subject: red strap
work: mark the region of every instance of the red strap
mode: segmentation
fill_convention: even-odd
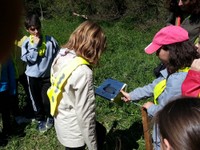
[[[176,26],[180,26],[181,24],[181,19],[178,15],[178,17],[176,17],[176,21],[175,24]]]

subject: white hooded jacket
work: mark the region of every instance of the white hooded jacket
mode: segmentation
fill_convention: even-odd
[[[80,147],[86,144],[89,150],[97,150],[95,119],[95,98],[93,84],[93,73],[89,66],[85,65],[81,65],[73,71],[67,82],[65,86],[62,94],[63,96],[58,107],[58,113],[55,119],[55,127],[58,139],[63,146],[67,147]],[[51,69],[51,73],[56,77],[64,67],[66,67],[71,60],[76,57],[76,53],[72,50],[65,49],[61,49],[58,55],[55,59],[52,65]]]

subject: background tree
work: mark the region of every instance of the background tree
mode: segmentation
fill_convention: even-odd
[[[108,1],[102,0],[24,0],[25,11],[33,11],[37,13],[43,18],[47,19],[52,18],[59,18],[73,16],[71,15],[76,14],[79,16],[83,16],[93,20],[99,20],[110,21],[118,19],[122,19],[127,20],[134,22],[145,22],[149,20],[157,20],[162,21],[166,19],[166,16],[165,18],[167,12],[164,6],[164,0],[156,1],[158,0],[106,0]]]

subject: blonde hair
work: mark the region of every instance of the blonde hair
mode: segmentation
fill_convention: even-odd
[[[63,48],[67,48],[75,51],[77,55],[82,57],[92,64],[97,64],[101,54],[104,51],[106,43],[106,38],[103,31],[101,27],[95,23],[90,21],[85,21],[77,27],[73,33],[71,35],[68,42],[63,46]]]

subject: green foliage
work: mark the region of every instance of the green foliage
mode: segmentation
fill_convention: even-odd
[[[44,34],[53,36],[58,42],[61,46],[67,42],[69,38],[70,34],[74,31],[74,29],[83,21],[78,19],[72,18],[67,18],[65,19],[57,18],[53,20],[44,20],[42,23],[42,31]]]
[[[110,21],[120,19],[127,19],[127,17],[129,21],[145,22],[146,20],[150,20],[155,19],[164,21],[163,20],[165,19],[166,11],[164,4],[164,0],[157,1],[155,0],[105,0],[51,0],[24,0],[24,4],[26,12],[28,11],[32,11],[36,12],[42,16],[42,18],[44,14],[44,18],[59,18],[73,16],[75,12],[77,16],[82,17],[86,17],[93,20]]]
[[[49,17],[58,18],[65,18],[67,16],[71,16],[69,15],[73,13],[71,13],[72,11],[71,4],[69,0],[53,0],[55,1],[51,1],[51,5],[47,8]]]
[[[28,11],[33,12],[39,13],[39,5],[38,1],[34,0],[28,1],[30,0],[24,0],[24,7],[26,12],[30,12]]]
[[[99,66],[94,69],[94,82],[96,87],[105,79],[110,77],[126,83],[128,84],[128,92],[139,86],[142,86],[151,82],[154,78],[152,71],[159,61],[155,55],[148,55],[144,53],[144,49],[151,41],[155,33],[159,30],[162,25],[157,22],[151,23],[153,22],[138,25],[122,21],[115,21],[111,22],[99,22],[105,32],[107,39],[107,48],[104,54],[102,55]],[[104,150],[117,150],[115,149],[126,150],[138,149],[142,150],[145,149],[144,144],[140,108],[132,103],[125,103],[121,106],[110,102],[97,96],[96,99],[96,106],[97,120],[106,128],[107,132],[106,140],[104,146]],[[45,133],[40,135],[36,129],[36,122],[34,122],[24,127],[25,136],[14,136],[10,138],[7,146],[1,149],[6,150],[59,150],[65,148],[58,142],[54,128]],[[56,38],[60,45],[66,43],[70,35],[73,31],[83,20],[71,18],[62,19],[44,20],[42,22],[42,26],[43,32]],[[24,105],[25,101],[23,88],[20,91],[20,105]],[[146,101],[143,100],[138,103],[142,104]],[[16,130],[17,130],[23,127],[17,127]]]

